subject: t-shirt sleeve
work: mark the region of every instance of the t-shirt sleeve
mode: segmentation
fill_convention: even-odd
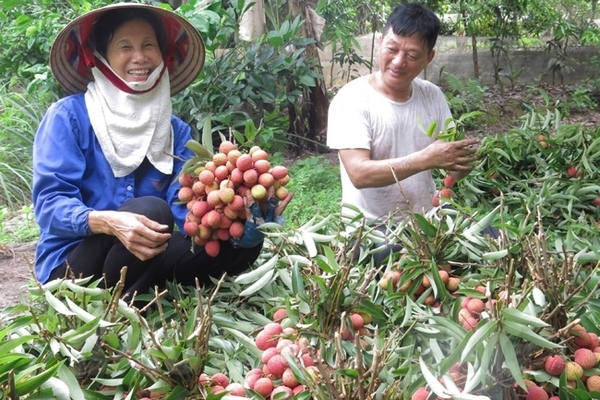
[[[361,96],[361,90],[356,90],[358,86],[355,82],[351,82],[340,90],[330,103],[328,114],[327,139],[327,146],[333,149],[371,149],[371,133],[368,115],[365,105],[368,101],[365,97],[365,93]]]

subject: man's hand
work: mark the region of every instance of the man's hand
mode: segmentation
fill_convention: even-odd
[[[436,168],[444,169],[448,171],[454,171],[469,172],[474,168],[473,164],[477,159],[476,152],[480,140],[473,138],[453,142],[449,142],[442,140],[437,140],[427,147],[424,152],[431,166],[431,169]]]
[[[168,232],[168,226],[160,224],[142,215],[123,211],[92,211],[88,217],[91,230],[95,233],[102,233],[114,236],[133,254],[139,259],[143,261],[150,259],[163,252],[167,246],[167,242],[171,236]]]

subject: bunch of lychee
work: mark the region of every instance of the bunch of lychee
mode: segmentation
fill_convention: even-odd
[[[339,333],[342,340],[353,341],[356,335],[362,336],[366,336],[370,335],[370,333],[366,326],[371,323],[371,315],[364,313],[352,312],[348,314],[346,321],[340,325]]]
[[[455,178],[451,174],[447,174],[443,180],[443,186],[432,198],[432,205],[435,207],[439,207],[442,200],[447,200],[451,198],[453,194],[452,189],[456,182]]]
[[[481,313],[487,308],[489,308],[488,300],[475,297],[465,296],[461,302],[461,307],[458,313],[458,320],[466,331],[474,331],[481,318]],[[474,289],[484,294],[486,289],[482,286],[478,286]]]
[[[413,285],[416,278],[420,281],[412,295],[413,300],[415,300],[429,288],[431,287],[431,282],[427,274],[423,274],[414,279],[401,280],[402,273],[402,269],[390,269],[392,270],[385,271],[379,283],[380,287],[384,290],[387,290],[389,285],[392,284],[392,291],[408,292]],[[442,267],[437,271],[440,281],[444,284],[445,288],[452,294],[458,290],[460,282],[460,277],[451,275],[448,268]],[[435,307],[440,307],[439,299],[436,299],[432,292],[424,299],[424,304]]]
[[[569,354],[553,354],[546,357],[543,364],[543,368],[549,375],[558,377],[564,373],[566,379],[569,386],[575,388],[578,380],[582,381],[590,392],[600,392],[600,375],[595,373],[595,369],[600,363],[600,347],[598,335],[593,332],[588,332],[581,324],[575,324],[569,331],[567,336],[571,337],[574,350]],[[535,400],[548,399],[550,395],[554,394],[551,386],[544,386],[545,390],[534,383],[526,382],[529,394],[527,398]],[[550,398],[551,399],[558,399],[558,395]]]
[[[193,172],[184,172],[179,176],[180,189],[178,193],[178,199],[186,204],[188,211],[183,228],[186,234],[194,239],[195,244],[203,246],[207,254],[214,257],[218,255],[220,250],[220,242],[234,238],[238,239],[243,236],[245,219],[246,219],[245,198],[248,192],[257,201],[263,201],[272,186],[276,197],[281,200],[285,199],[289,193],[286,186],[290,179],[287,168],[282,165],[272,166],[267,152],[258,146],[252,147],[248,153],[242,153],[233,142],[225,140],[220,143],[218,152],[213,155],[212,159],[195,168]]]
[[[281,399],[288,399],[301,392],[309,390],[299,382],[292,369],[288,360],[292,360],[300,368],[304,369],[311,377],[316,378],[319,374],[313,357],[318,353],[312,347],[308,339],[299,335],[296,329],[292,327],[284,327],[281,323],[287,316],[286,309],[278,309],[273,316],[273,321],[265,325],[257,334],[255,338],[255,343],[258,349],[263,351],[261,358],[262,367],[258,367],[251,370],[245,375],[245,385],[265,398],[269,397],[274,398],[277,393],[284,393],[288,396],[279,395]]]

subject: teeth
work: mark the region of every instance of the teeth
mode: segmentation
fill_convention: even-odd
[[[141,69],[139,70],[133,70],[129,71],[129,74],[136,75],[148,75],[150,72],[150,70],[146,69]]]

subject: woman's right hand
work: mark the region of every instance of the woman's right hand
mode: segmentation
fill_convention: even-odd
[[[168,232],[169,227],[158,223],[142,215],[134,213],[122,211],[92,211],[89,215],[88,219],[90,227],[93,233],[101,233],[114,236],[133,254],[139,259],[143,261],[150,259],[163,252],[167,248],[167,243],[171,236]]]

